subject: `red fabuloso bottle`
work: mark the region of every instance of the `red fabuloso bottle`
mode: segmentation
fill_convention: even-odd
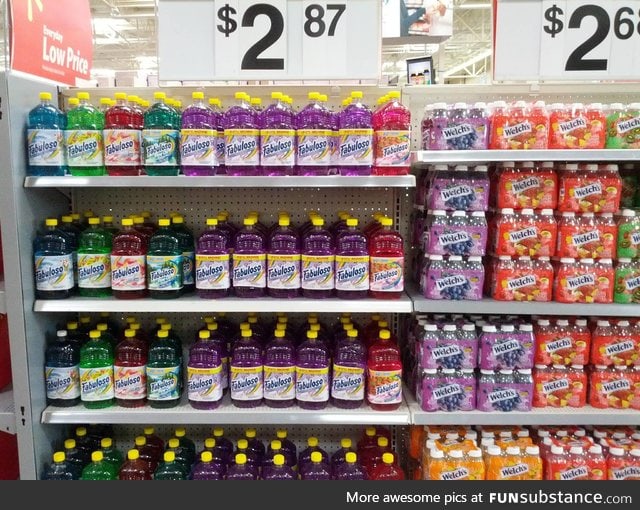
[[[145,480],[151,480],[153,479],[151,471],[149,469],[148,463],[141,459],[138,450],[133,449],[128,451],[127,455],[127,459],[123,464],[119,471],[118,478],[120,480],[134,480],[138,481]]]
[[[114,382],[116,403],[122,407],[143,407],[146,402],[146,369],[148,349],[146,343],[136,336],[136,331],[128,328],[125,332],[125,339],[118,344],[115,351],[114,374]]]
[[[380,299],[399,299],[403,293],[404,287],[404,246],[402,237],[398,232],[392,229],[393,219],[384,216],[380,220],[381,228],[372,234],[369,242],[370,256],[370,293],[372,297]]]
[[[379,332],[379,339],[369,348],[367,366],[367,400],[371,408],[375,410],[386,411],[397,410],[402,400],[402,365],[399,349],[395,343],[391,341],[391,334],[389,330],[384,329]]]
[[[382,463],[375,468],[369,477],[372,480],[381,480],[385,481],[396,480],[405,480],[406,478],[403,469],[397,464],[394,453],[384,453],[382,457]]]
[[[141,152],[141,131],[136,121],[136,112],[128,105],[126,93],[115,93],[116,104],[107,110],[105,114],[104,142],[105,148],[105,165],[107,172],[110,176],[137,176],[141,174],[142,167]]]
[[[112,292],[114,297],[120,299],[139,299],[147,296],[146,277],[146,262],[147,244],[144,237],[133,228],[133,220],[126,218],[121,221],[123,229],[113,238],[111,259],[112,275]]]

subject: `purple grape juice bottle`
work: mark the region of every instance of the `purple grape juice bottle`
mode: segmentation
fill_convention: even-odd
[[[371,175],[373,163],[373,135],[372,112],[362,101],[363,95],[362,91],[355,91],[351,94],[352,102],[344,108],[340,115],[339,124],[340,143],[338,168],[341,175],[354,176]]]
[[[257,298],[265,295],[267,282],[266,273],[266,243],[264,235],[256,228],[256,220],[253,216],[244,219],[244,228],[239,231],[235,237],[233,260],[233,284],[235,295],[242,298]]]
[[[315,299],[329,298],[333,295],[335,287],[335,261],[334,242],[332,234],[324,228],[324,219],[316,216],[312,218],[312,229],[302,238],[302,260],[301,279],[302,293],[304,297]]]
[[[269,296],[277,298],[294,298],[299,296],[301,284],[300,273],[300,241],[298,233],[290,226],[290,218],[281,216],[278,223],[278,227],[274,230],[269,239],[268,246],[267,264],[268,268],[267,275],[267,286]]]
[[[207,223],[207,229],[199,237],[196,244],[195,271],[195,284],[198,296],[204,299],[215,299],[228,296],[231,284],[230,273],[230,254],[232,250],[231,240],[228,233],[219,228],[217,218],[208,218]]]
[[[330,354],[325,344],[318,339],[318,332],[309,330],[306,335],[307,339],[298,346],[296,353],[296,399],[300,408],[314,410],[324,409],[327,405],[329,399],[330,377]]]
[[[241,337],[233,346],[230,364],[230,378],[231,400],[236,407],[245,408],[252,408],[262,406],[263,396],[263,359],[261,346],[253,337],[251,330],[246,329],[241,332]]]

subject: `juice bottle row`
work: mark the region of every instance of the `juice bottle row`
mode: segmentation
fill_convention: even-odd
[[[253,408],[263,405],[274,408],[297,407],[310,410],[322,410],[329,404],[342,409],[356,409],[367,403],[373,410],[388,411],[397,409],[402,401],[402,364],[398,341],[388,328],[388,323],[374,316],[366,326],[353,323],[347,315],[331,326],[313,315],[297,327],[290,324],[286,316],[279,316],[275,324],[251,314],[246,321],[234,326],[224,320],[219,322],[209,317],[191,337],[195,340],[186,345],[167,319],[160,318],[153,330],[145,330],[135,318],[128,318],[125,330],[106,319],[95,324],[95,329],[80,331],[76,321],[70,321],[46,342],[44,376],[48,405],[67,407],[82,403],[87,409],[101,409],[115,404],[128,408],[148,405],[155,408],[177,407],[184,392],[192,409],[215,410],[220,406],[224,395],[228,394],[233,405],[240,408]]]
[[[183,174],[189,176],[206,176],[225,174],[237,176],[272,175],[372,175],[399,175],[409,173],[411,113],[400,101],[400,91],[393,91],[378,100],[377,108],[373,111],[364,103],[362,91],[354,91],[343,103],[340,112],[327,107],[328,96],[315,92],[308,93],[309,103],[298,111],[294,110],[292,98],[280,92],[271,93],[271,104],[263,109],[260,100],[242,92],[235,93],[236,103],[224,111],[219,98],[212,98],[206,104],[204,92],[192,92],[192,103],[183,110],[163,92],[155,92],[152,104],[123,92],[115,93],[115,102],[103,111],[91,105],[89,93],[79,92],[69,111],[63,112],[53,104],[49,93],[40,93],[40,104],[31,110],[28,115],[27,146],[30,175],[38,175],[135,176],[139,175],[164,176]],[[100,102],[106,105],[108,97]]]
[[[600,103],[585,104],[581,103],[555,103],[548,105],[543,101],[528,102],[520,100],[509,103],[499,100],[491,103],[477,102],[472,105],[462,102],[451,104],[441,102],[427,105],[421,122],[422,150],[480,150],[493,149],[497,150],[590,149],[636,149],[640,143],[640,103],[604,105]]]
[[[640,480],[640,435],[636,429],[628,427],[591,427],[587,429],[580,427],[509,427],[501,426],[463,427],[411,426],[409,433],[409,465],[408,476],[413,479],[442,480]]]
[[[339,448],[329,452],[315,436],[308,437],[305,444],[299,446],[289,438],[286,428],[277,430],[273,439],[259,438],[256,429],[249,428],[235,441],[220,427],[213,428],[211,436],[204,439],[200,447],[199,441],[188,436],[184,428],[176,428],[172,437],[166,440],[157,435],[153,427],[144,428],[144,434],[135,437],[132,448],[125,452],[117,448],[109,430],[93,431],[91,436],[87,427],[77,427],[73,438],[65,439],[63,447],[53,454],[52,462],[44,466],[42,478],[50,480],[286,480],[401,480],[406,476],[398,463],[398,456],[391,446],[391,432],[383,427],[366,427],[357,438],[342,437]]]
[[[380,212],[361,230],[358,219],[342,211],[339,220],[326,227],[324,218],[316,212],[310,213],[308,221],[296,228],[286,212],[280,212],[278,222],[267,228],[254,211],[244,218],[242,227],[231,224],[227,212],[206,220],[206,229],[196,236],[186,224],[183,215],[176,214],[171,218],[160,218],[156,224],[141,216],[123,218],[119,229],[111,222],[103,224],[98,216],[88,217],[86,228],[74,222],[72,216],[63,216],[61,225],[56,218],[49,218],[34,240],[34,264],[37,296],[41,299],[69,298],[76,288],[79,296],[130,299],[148,297],[160,299],[176,298],[195,291],[202,299],[223,298],[232,292],[236,297],[255,298],[267,295],[277,298],[303,297],[318,299],[334,296],[347,299],[367,298],[398,299],[404,291],[404,240],[393,227],[393,220]]]

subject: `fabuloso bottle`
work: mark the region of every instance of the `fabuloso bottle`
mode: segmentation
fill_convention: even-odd
[[[260,166],[260,131],[256,113],[249,104],[249,96],[242,92],[236,92],[235,97],[237,102],[224,113],[225,145],[225,165],[228,175],[243,176],[250,176],[261,175]]]
[[[78,286],[80,296],[89,297],[111,297],[111,265],[112,235],[100,226],[100,218],[93,217],[89,219],[89,227],[80,234],[78,252]]]
[[[67,161],[71,175],[80,176],[100,176],[105,174],[104,159],[104,146],[103,142],[104,114],[98,109],[89,103],[90,95],[85,92],[78,92],[79,105],[67,112],[67,126],[65,132],[65,144]]]
[[[194,274],[195,262],[195,245],[193,232],[186,226],[182,216],[178,215],[172,218],[172,229],[179,241],[180,247],[182,251],[183,271],[183,294],[189,294],[195,290],[195,278]]]
[[[290,227],[290,219],[286,217],[280,217],[277,227],[269,237],[267,261],[268,261],[267,280],[268,292],[270,296],[280,298],[293,298],[299,295],[301,283],[300,274],[300,241],[297,232]]]
[[[358,299],[367,297],[369,289],[369,255],[367,238],[358,228],[358,219],[350,218],[346,221],[347,229],[337,236],[336,245],[336,293],[338,297],[345,299]]]
[[[47,404],[59,407],[70,407],[80,403],[80,378],[79,374],[80,346],[69,339],[66,330],[59,330],[54,341],[48,342],[45,352],[45,379]]]
[[[362,103],[363,93],[355,90],[351,95],[353,102],[344,108],[340,115],[340,123],[339,171],[341,175],[371,175],[373,160],[373,140],[372,113],[370,109]]]
[[[315,217],[311,219],[312,227],[303,237],[302,241],[301,258],[302,263],[301,272],[301,283],[303,296],[309,298],[327,298],[332,296],[335,286],[335,258],[333,237],[329,231],[324,228],[324,218]]]
[[[316,92],[310,92],[308,96],[310,102],[297,114],[297,174],[302,175],[329,175],[331,166],[333,139],[332,122],[331,113],[323,107],[319,100],[320,94]]]
[[[195,268],[195,284],[198,296],[204,299],[214,299],[227,296],[231,285],[230,272],[230,253],[232,248],[230,235],[219,227],[217,218],[208,218],[207,223],[207,229],[198,238],[196,247]]]
[[[170,339],[168,330],[162,330],[157,332],[157,337],[152,343],[149,349],[147,368],[147,397],[151,407],[160,408],[167,408],[174,407],[179,404],[181,386],[180,381],[182,377],[182,367],[175,343]]]
[[[241,332],[241,337],[233,346],[230,365],[230,386],[232,403],[237,407],[247,407],[251,408],[261,406],[263,398],[263,364],[262,349],[259,343],[253,338],[251,330],[246,329]]]
[[[159,219],[159,228],[149,241],[149,247],[147,257],[147,278],[150,297],[161,299],[177,298],[181,295],[183,287],[183,254],[178,237],[170,227],[171,223],[170,219]]]
[[[126,93],[119,92],[115,94],[116,103],[105,112],[104,144],[105,148],[105,166],[108,174],[112,176],[135,176],[140,175],[142,168],[141,141],[141,128],[136,121],[134,110],[128,105]]]
[[[122,220],[122,229],[113,237],[111,257],[111,285],[114,297],[120,299],[134,299],[146,297],[147,293],[146,276],[146,265],[147,243],[146,238],[139,232],[133,228],[133,220],[126,218]]]
[[[266,275],[266,244],[264,236],[256,227],[256,218],[249,217],[244,219],[244,228],[235,235],[235,247],[233,255],[233,280],[234,292],[238,297],[249,298],[262,297],[265,293],[267,280]]]
[[[217,157],[217,134],[216,117],[213,112],[204,101],[204,93],[197,91],[192,93],[193,103],[183,111],[181,122],[180,153],[181,166],[183,174],[189,176],[208,176],[215,175],[218,164]]]
[[[29,112],[27,126],[28,174],[35,176],[64,176],[67,170],[65,159],[65,153],[63,145],[64,131],[66,124],[66,115],[52,103],[52,94],[48,92],[41,92],[39,96],[41,103]]]
[[[33,243],[36,291],[36,296],[40,299],[59,299],[69,297],[74,286],[74,278],[73,273],[74,266],[72,249],[70,239],[65,233],[58,229],[58,219],[50,218],[45,221],[46,228],[43,232],[38,234]]]
[[[223,396],[222,375],[222,359],[219,344],[211,340],[210,330],[200,330],[199,339],[190,347],[187,369],[187,381],[189,402],[193,408],[210,410],[218,407]]]
[[[276,408],[289,407],[294,404],[296,393],[295,389],[296,373],[295,347],[292,341],[286,338],[285,330],[279,329],[274,332],[274,336],[267,344],[265,348],[264,361],[264,399],[267,406]]]
[[[325,408],[329,400],[330,358],[329,352],[325,344],[318,339],[318,333],[314,331],[308,331],[306,340],[298,346],[296,354],[296,399],[300,408],[317,410]]]
[[[154,95],[155,103],[144,113],[144,128],[142,132],[142,141],[144,157],[144,165],[146,173],[151,176],[174,176],[179,174],[179,144],[180,122],[175,110],[165,103],[166,94],[157,91]]]
[[[148,356],[148,348],[146,342],[137,336],[135,329],[127,329],[124,333],[125,339],[118,343],[115,350],[114,373],[116,403],[122,407],[143,407],[146,402],[147,388],[146,375]]]
[[[81,399],[87,409],[101,409],[113,405],[114,399],[114,371],[113,367],[114,361],[112,348],[108,341],[102,338],[99,330],[93,330],[89,332],[90,339],[80,350],[80,377]]]
[[[264,110],[261,115],[261,165],[263,173],[267,175],[293,175],[296,156],[294,112],[282,101],[282,93],[274,92],[271,96],[275,101]]]

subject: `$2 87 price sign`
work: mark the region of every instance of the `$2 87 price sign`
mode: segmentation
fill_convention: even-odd
[[[340,79],[378,79],[380,64],[380,0],[159,0],[159,30],[160,80],[222,80],[265,79],[269,80]]]

